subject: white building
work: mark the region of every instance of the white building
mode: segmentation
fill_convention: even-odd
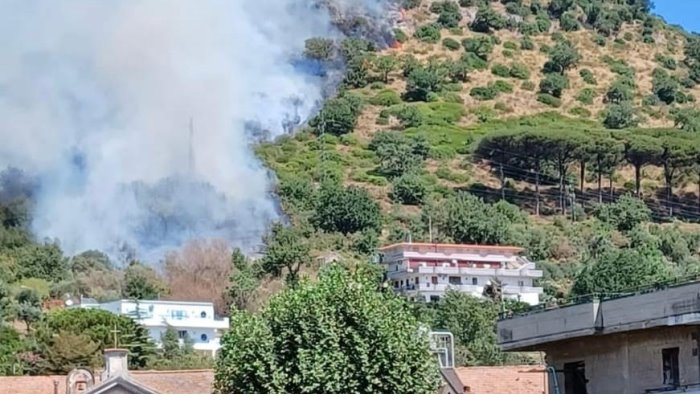
[[[508,246],[468,245],[413,243],[398,243],[380,249],[380,263],[384,266],[388,279],[396,291],[405,295],[413,300],[438,301],[449,288],[477,296],[482,296],[485,285],[496,281],[500,283],[504,297],[535,305],[539,304],[539,295],[543,292],[541,287],[535,287],[533,283],[536,278],[542,277],[542,271],[536,270],[535,264],[519,254],[523,248]]]
[[[128,316],[147,329],[152,340],[159,346],[161,345],[161,337],[169,327],[176,329],[181,342],[187,337],[191,338],[194,350],[211,352],[213,356],[220,347],[220,338],[225,331],[229,329],[229,318],[219,319],[215,317],[213,304],[208,302],[192,302],[149,300],[138,301],[128,300],[121,300],[104,303],[88,302],[84,299],[78,307],[101,309],[117,314]]]

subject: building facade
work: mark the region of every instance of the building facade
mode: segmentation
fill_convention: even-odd
[[[534,305],[538,304],[542,288],[534,286],[534,281],[542,276],[542,271],[536,269],[535,264],[520,255],[522,248],[507,246],[468,245],[410,243],[401,243],[388,246],[380,249],[379,261],[385,268],[387,278],[396,292],[404,294],[412,300],[437,301],[450,289],[471,294],[475,296],[482,296],[485,286],[495,282],[500,283],[502,293],[504,297]]]
[[[700,358],[697,353],[700,346],[700,282],[681,285],[550,309],[504,319],[498,322],[498,340],[504,351],[543,351],[549,370],[549,385],[551,393],[574,394],[616,393],[623,394],[672,393],[700,393]]]
[[[104,303],[87,302],[83,301],[77,307],[102,309],[117,314],[127,316],[133,319],[139,324],[147,328],[150,336],[156,345],[161,346],[161,338],[169,326],[176,330],[182,343],[187,338],[191,339],[194,350],[210,352],[213,356],[220,347],[220,338],[229,327],[229,318],[220,319],[215,317],[213,304],[206,302],[193,302],[146,300],[141,301],[127,300],[121,300]]]

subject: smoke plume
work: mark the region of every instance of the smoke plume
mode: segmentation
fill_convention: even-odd
[[[126,247],[143,258],[156,257],[192,238],[220,237],[245,248],[255,245],[270,222],[280,215],[271,191],[271,178],[252,153],[252,130],[262,131],[272,139],[308,118],[323,98],[324,79],[291,61],[303,50],[305,39],[315,36],[339,37],[341,33],[333,26],[328,7],[302,0],[122,0],[100,1],[3,0],[0,4],[0,33],[5,40],[0,48],[0,169],[10,166],[19,168],[39,180],[32,228],[39,237],[57,238],[67,253],[97,248],[114,255]],[[329,1],[344,12],[360,8],[363,13],[383,14],[386,4],[377,0]]]

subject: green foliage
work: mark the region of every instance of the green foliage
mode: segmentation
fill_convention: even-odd
[[[304,56],[314,60],[325,61],[331,60],[335,55],[336,50],[334,41],[331,39],[319,37],[315,37],[306,40],[305,45]]]
[[[508,41],[503,44],[504,49],[512,50],[514,51],[518,49],[518,45],[516,42],[510,41]]]
[[[596,96],[596,92],[593,89],[589,88],[583,88],[579,93],[576,98],[578,101],[584,104],[588,104],[588,105],[592,104]]]
[[[409,173],[401,176],[393,180],[391,196],[394,200],[403,204],[412,205],[418,205],[422,204],[428,193],[426,182],[418,174]]]
[[[589,117],[593,114],[587,109],[582,107],[574,107],[569,110],[570,114],[575,116],[584,117]]]
[[[574,285],[572,289],[572,294],[579,295],[601,293],[616,293],[642,286],[647,286],[670,279],[671,272],[658,251],[653,251],[626,249],[610,249],[585,264],[583,270],[576,276]]]
[[[478,100],[482,101],[491,100],[495,99],[499,92],[490,85],[485,87],[475,87],[470,90],[470,96]]]
[[[239,310],[247,309],[259,285],[258,272],[260,267],[252,262],[242,253],[240,249],[235,248],[232,253],[231,260],[232,272],[229,281],[229,285],[227,289],[228,298],[231,300],[232,306]]]
[[[521,83],[521,88],[524,90],[530,91],[534,91],[536,87],[534,83],[533,82],[528,80],[529,81],[523,81],[522,85]]]
[[[430,94],[440,92],[443,88],[447,81],[447,70],[441,65],[432,62],[425,66],[419,66],[409,73],[407,80],[405,96],[407,100],[416,101],[428,101]]]
[[[581,60],[581,56],[575,46],[570,41],[559,41],[552,49],[549,53],[549,61],[545,68],[554,72],[558,72],[562,74],[568,69],[576,65]]]
[[[596,35],[595,37],[594,35],[593,42],[597,45],[603,47],[606,45],[607,41],[605,37],[600,35]]]
[[[520,43],[520,48],[523,50],[534,50],[535,48],[535,44],[533,40],[528,36],[524,36]]]
[[[394,56],[388,55],[386,56],[378,56],[373,58],[372,63],[374,69],[380,73],[381,79],[384,83],[389,83],[389,74],[395,70],[399,63],[397,59]]]
[[[467,38],[462,41],[462,44],[466,52],[475,54],[478,58],[484,61],[488,61],[488,57],[494,49],[494,44],[488,36],[479,36],[474,38]]]
[[[676,100],[680,87],[677,81],[670,76],[664,69],[657,69],[653,71],[652,91],[663,103],[670,104]]]
[[[18,269],[17,274],[17,278],[27,278],[31,277],[44,279],[50,281],[64,278],[68,270],[68,261],[64,257],[60,248],[57,244],[30,244],[16,248],[11,251],[11,255],[15,262]]]
[[[327,101],[317,116],[310,120],[309,125],[314,129],[317,134],[323,134],[342,135],[352,132],[356,125],[358,117],[362,107],[361,99],[355,96],[349,95],[345,95]]]
[[[489,89],[490,88],[500,93],[512,93],[513,91],[513,86],[509,82],[502,80],[497,80],[489,84]]]
[[[99,353],[106,348],[114,347],[114,338],[113,329],[117,329],[118,346],[127,348],[129,352],[129,367],[134,369],[145,368],[154,354],[154,346],[150,341],[147,330],[136,323],[131,318],[114,314],[105,310],[73,308],[53,311],[47,314],[45,319],[42,323],[41,329],[50,334],[62,332],[83,336],[99,346],[94,352],[99,358]],[[61,371],[63,366],[57,365],[50,368],[56,371]],[[47,346],[51,345],[50,338]]]
[[[597,83],[596,79],[594,75],[590,69],[588,69],[584,68],[579,71],[579,74],[585,83],[592,85],[596,85]]]
[[[384,106],[390,106],[399,104],[402,102],[401,98],[398,93],[390,89],[386,89],[379,92],[373,97],[368,102],[373,105]]]
[[[417,28],[414,34],[415,37],[421,41],[429,43],[436,43],[440,41],[441,37],[440,28],[438,24],[430,24],[422,25]]]
[[[610,224],[620,231],[628,231],[638,225],[651,219],[651,211],[643,201],[637,198],[627,195],[619,198],[616,202],[599,206],[596,212],[596,216],[602,221]]]
[[[391,177],[398,177],[419,167],[424,159],[427,152],[422,151],[423,147],[418,145],[412,140],[399,133],[393,132],[380,132],[375,134],[370,144],[369,148],[375,152],[380,161],[379,170],[383,175]]]
[[[403,43],[407,42],[409,38],[407,34],[402,30],[397,28],[398,29],[394,29],[393,34],[394,32],[394,37],[398,42]]]
[[[419,329],[418,321],[414,318],[405,302],[390,291],[377,292],[379,272],[364,264],[351,272],[335,264],[322,271],[318,283],[304,282],[294,289],[287,289],[273,299],[259,316],[243,312],[233,314],[231,328],[223,338],[223,346],[217,360],[215,388],[219,393],[359,393],[398,393],[410,387],[412,393],[423,394],[433,393],[437,390],[439,379],[437,367],[428,346],[428,338]]]
[[[24,322],[28,331],[30,330],[32,324],[40,319],[42,315],[41,304],[41,300],[37,292],[32,289],[24,288],[16,296],[16,307],[17,319],[18,319]]]
[[[700,110],[692,108],[677,108],[673,110],[672,109],[671,114],[673,118],[675,127],[676,127],[682,130],[693,132],[700,132]]]
[[[478,244],[507,244],[512,242],[514,238],[512,223],[512,218],[497,206],[486,203],[478,197],[465,193],[460,193],[445,200],[441,204],[432,205],[426,208],[430,214],[434,227],[457,243]]]
[[[549,94],[555,97],[560,98],[563,90],[569,87],[569,82],[567,77],[563,75],[554,73],[551,73],[546,75],[540,82],[540,92],[542,93]]]
[[[517,79],[526,80],[530,78],[530,71],[528,67],[524,64],[520,63],[512,63],[509,72],[510,76]]]
[[[638,121],[636,117],[634,109],[629,102],[624,102],[617,104],[609,104],[605,110],[603,123],[607,128],[614,129],[621,129],[631,127],[637,124]]]
[[[457,3],[450,0],[445,0],[443,1],[433,2],[430,7],[431,12],[435,13],[439,15],[437,22],[440,25],[445,28],[452,28],[457,27],[462,18],[462,15],[460,11],[459,6]]]
[[[165,289],[165,287],[158,277],[157,273],[153,269],[133,260],[124,272],[124,287],[122,291],[122,296],[129,299],[144,300],[152,300],[159,299],[160,295]]]
[[[446,329],[454,335],[456,352],[458,356],[455,364],[462,365],[495,365],[503,362],[503,355],[498,348],[495,323],[498,315],[498,307],[490,300],[482,300],[467,294],[455,291],[448,291],[436,306],[435,326]]]
[[[317,228],[329,232],[339,232],[345,234],[353,233],[367,229],[379,229],[381,217],[379,206],[377,203],[365,189],[356,187],[343,187],[337,184],[325,183],[320,189],[315,211],[312,217],[312,221]]]
[[[510,69],[505,65],[498,63],[497,63],[492,66],[491,71],[494,75],[506,78],[510,77]]]
[[[655,57],[655,61],[661,65],[663,67],[669,70],[674,70],[677,68],[677,64],[674,58],[659,53]]]
[[[308,264],[310,260],[310,250],[307,240],[309,235],[304,233],[304,229],[292,227],[287,227],[279,223],[275,223],[268,234],[264,237],[263,242],[265,246],[265,251],[261,263],[261,267],[264,272],[270,274],[274,277],[279,277],[286,270],[286,281],[290,284],[296,284],[299,278],[299,271],[304,264]]]
[[[557,97],[547,93],[541,93],[537,95],[537,101],[552,107],[557,108],[561,106],[561,99]]]
[[[623,81],[617,80],[611,85],[606,93],[605,98],[605,102],[608,103],[620,104],[621,103],[630,101],[633,97],[633,92],[629,85]]]
[[[489,33],[493,30],[499,30],[506,27],[506,19],[494,10],[487,4],[485,4],[480,6],[474,19],[470,25],[471,30],[476,32]]]
[[[455,51],[459,50],[461,48],[461,44],[456,40],[448,37],[448,38],[443,39],[442,43],[444,47],[448,49],[448,50]]]
[[[568,32],[573,31],[579,30],[580,26],[575,14],[571,12],[565,12],[560,18],[560,25],[563,30]]]

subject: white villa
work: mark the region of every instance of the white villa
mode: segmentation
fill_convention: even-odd
[[[522,248],[511,246],[469,245],[418,243],[400,243],[381,248],[379,261],[385,268],[387,277],[396,292],[404,294],[412,300],[423,299],[428,302],[439,301],[448,289],[464,292],[477,296],[482,296],[484,287],[494,281],[498,281],[501,285],[502,294],[507,298],[521,301],[536,306],[544,289],[534,286],[534,279],[542,277],[543,272],[536,269],[535,264],[520,255]]]
[[[140,301],[128,300],[121,300],[104,303],[99,303],[85,299],[75,307],[102,309],[116,314],[128,316],[141,325],[147,328],[152,339],[159,347],[161,343],[161,336],[169,326],[176,330],[181,341],[188,337],[192,340],[194,350],[210,352],[213,356],[220,347],[220,338],[225,331],[229,329],[229,318],[219,319],[215,317],[213,304],[209,302],[194,302],[147,300]]]

